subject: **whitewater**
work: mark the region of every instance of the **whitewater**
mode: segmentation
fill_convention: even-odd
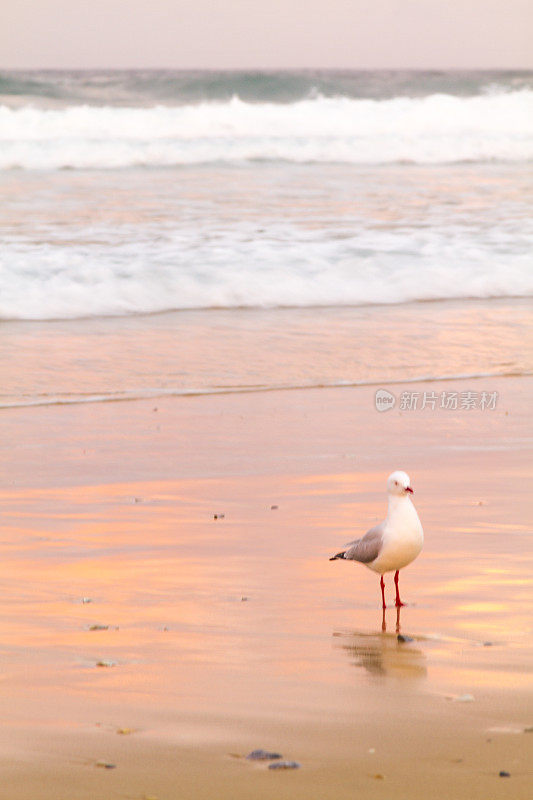
[[[398,97],[380,100],[317,96],[292,103],[251,103],[234,96],[231,100],[172,106],[126,107],[80,105],[52,108],[0,106],[0,169],[102,169],[264,161],[303,163],[386,164],[395,163],[431,164],[478,161],[527,161],[533,159],[533,90],[523,89],[516,91],[498,91],[467,97],[437,94],[420,97]]]
[[[444,300],[527,298],[533,294],[533,232],[531,162],[533,155],[533,77],[530,73],[284,72],[275,73],[138,71],[0,73],[0,185],[4,202],[0,219],[0,320],[54,320],[191,310],[385,306]]]
[[[530,224],[528,233],[499,230],[480,241],[480,232],[448,228],[413,232],[408,229],[363,230],[351,235],[331,226],[327,234],[278,221],[265,221],[262,228],[243,222],[226,231],[219,230],[201,234],[177,225],[178,230],[144,229],[141,234],[132,226],[124,224],[114,229],[92,227],[91,231],[69,232],[68,244],[58,236],[45,243],[15,240],[5,242],[0,259],[2,283],[0,318],[42,319],[157,312],[172,309],[367,305],[456,298],[483,298],[533,295],[531,252],[533,237]]]
[[[0,72],[0,306],[1,414],[23,406],[109,402],[164,397],[336,386],[418,386],[420,381],[472,381],[471,389],[492,390],[492,379],[533,373],[530,312],[533,293],[533,74],[522,72],[184,72],[182,71]]]

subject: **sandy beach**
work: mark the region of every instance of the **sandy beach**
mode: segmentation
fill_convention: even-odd
[[[532,447],[532,246],[533,72],[520,63],[526,28],[512,9],[451,12],[443,3],[312,4],[275,13],[266,4],[247,3],[217,4],[127,4],[106,4],[101,13],[75,0],[62,15],[42,4],[14,4],[0,76],[0,430],[0,800],[528,800],[533,796]],[[397,469],[408,473],[425,535],[424,550],[400,575],[401,615],[394,606],[393,573],[386,576],[387,611],[382,611],[379,577],[361,564],[328,559],[385,518],[387,477]],[[216,51],[240,60],[237,45],[246,48],[245,63],[216,62]],[[294,63],[293,35],[303,43],[302,62]],[[522,38],[504,54],[512,26]],[[194,64],[184,61],[188,43],[195,46]],[[249,759],[259,749],[280,758]],[[147,61],[152,35],[158,58]]]
[[[15,800],[147,798],[200,800],[398,798],[522,799],[531,796],[533,747],[530,508],[531,456],[528,376],[416,384],[416,392],[499,392],[496,409],[375,411],[373,387],[354,387],[3,409],[1,594],[2,598],[0,798]],[[407,641],[398,641],[396,609],[387,608],[384,632],[377,577],[360,565],[328,561],[329,556],[384,516],[386,476],[396,467],[409,472],[427,541],[420,557],[400,575],[405,600],[398,626]],[[275,771],[243,758],[255,748],[267,748],[301,764],[295,771]],[[398,397],[413,384],[389,386]],[[389,574],[386,594],[392,605],[393,589]]]

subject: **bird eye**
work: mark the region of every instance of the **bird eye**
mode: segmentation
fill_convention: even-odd
[[[398,481],[395,481],[395,485],[398,485]]]

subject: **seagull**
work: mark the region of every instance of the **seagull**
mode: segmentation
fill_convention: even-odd
[[[395,571],[394,581],[396,589],[396,608],[406,605],[401,601],[398,586],[399,570],[411,563],[419,554],[422,548],[424,539],[422,526],[411,498],[413,493],[409,476],[404,471],[394,471],[387,480],[388,502],[388,512],[385,520],[371,529],[361,538],[349,543],[347,549],[336,554],[330,560],[342,559],[360,562],[381,576],[380,583],[382,598],[382,608],[386,609],[384,589],[385,587],[383,575],[388,572]]]

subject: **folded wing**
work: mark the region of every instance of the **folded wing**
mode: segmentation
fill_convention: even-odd
[[[362,538],[355,540],[345,552],[344,558],[347,560],[354,560],[363,563],[368,563],[374,561],[379,554],[382,544],[382,523],[369,530]]]

